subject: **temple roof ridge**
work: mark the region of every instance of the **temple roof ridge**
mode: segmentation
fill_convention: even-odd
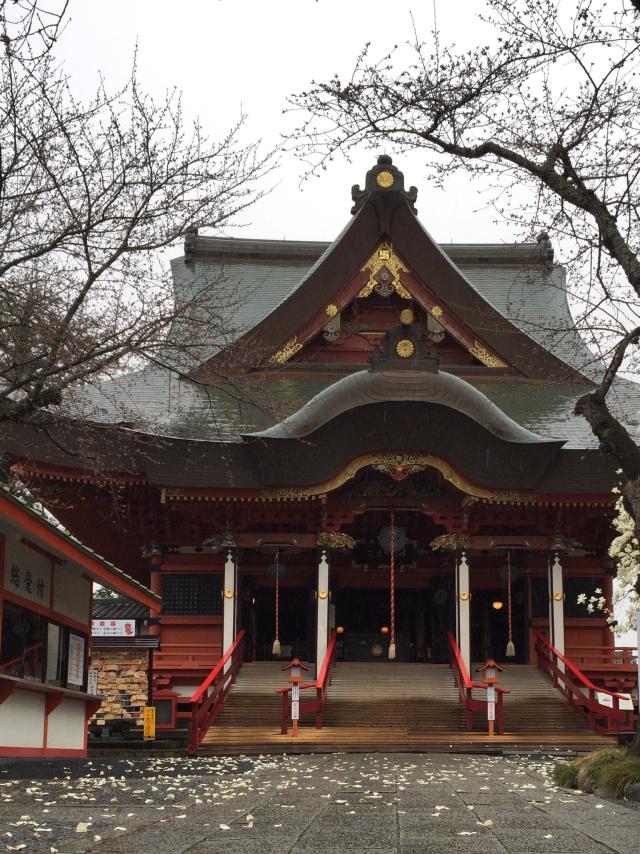
[[[192,261],[218,261],[225,259],[232,261],[269,261],[290,263],[301,262],[313,263],[336,241],[301,239],[275,238],[261,238],[215,235],[197,235],[192,241],[190,252]],[[548,248],[542,242],[523,241],[477,242],[437,242],[438,246],[457,264],[491,263],[545,266],[548,255]],[[173,259],[173,263],[186,262],[184,256]]]

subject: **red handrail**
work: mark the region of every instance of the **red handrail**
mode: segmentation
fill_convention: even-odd
[[[569,703],[577,708],[587,719],[592,729],[597,732],[614,733],[629,732],[634,729],[634,710],[624,710],[619,707],[620,700],[628,701],[628,697],[596,685],[566,657],[555,648],[544,635],[537,631],[534,634],[538,668],[544,672],[558,690],[562,691]],[[612,707],[599,703],[597,693],[611,696]]]
[[[196,755],[200,744],[206,733],[219,713],[243,663],[245,631],[241,630],[234,641],[222,657],[190,698],[191,708],[191,734],[187,752],[191,755]]]
[[[472,681],[453,633],[448,631],[449,655],[449,666],[454,670],[454,679],[459,695],[459,700],[465,708],[467,730],[473,730],[473,712],[482,712],[486,718],[487,712],[487,700],[474,698],[472,694],[473,689],[486,690],[488,685],[480,682]],[[504,735],[504,709],[503,696],[511,690],[496,686],[496,719],[498,726],[498,734]]]
[[[316,700],[300,702],[300,715],[315,712],[315,728],[321,729],[323,725],[323,714],[327,691],[331,684],[333,671],[335,664],[337,649],[337,635],[334,629],[331,634],[322,665],[314,682],[304,683],[300,685],[301,690],[311,688],[316,690]],[[276,692],[282,694],[282,706],[281,733],[287,735],[291,708],[290,699],[291,686],[276,689]]]
[[[6,662],[0,666],[0,672],[5,670],[15,664],[21,663],[25,659],[27,655],[36,650],[43,647],[44,643],[43,641],[39,641],[25,648],[21,654],[15,658]]]

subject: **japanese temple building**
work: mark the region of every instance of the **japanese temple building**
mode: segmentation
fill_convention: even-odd
[[[157,720],[172,727],[176,702],[190,696],[243,629],[245,661],[272,660],[277,637],[283,663],[296,656],[321,668],[332,629],[338,629],[338,662],[387,662],[438,665],[448,661],[452,631],[466,669],[489,658],[508,664],[534,664],[536,631],[545,635],[558,653],[593,664],[584,671],[612,690],[633,687],[628,676],[599,666],[615,642],[602,617],[577,603],[578,593],[611,590],[614,567],[609,557],[616,467],[572,407],[597,378],[602,367],[576,330],[567,303],[564,268],[555,262],[553,249],[545,233],[534,243],[437,245],[416,217],[417,192],[386,155],[367,174],[364,189],[354,186],[350,221],[333,243],[241,239],[187,235],[183,256],[171,263],[178,302],[203,291],[214,306],[224,292],[238,295],[228,312],[228,334],[222,343],[206,336],[169,365],[144,368],[89,392],[96,423],[8,433],[2,442],[15,470],[73,533],[162,596],[163,605],[150,607],[150,632],[160,639],[153,658],[155,696],[170,701]],[[611,407],[631,429],[637,429],[640,389],[621,377],[611,393]],[[172,331],[178,339],[193,319],[188,317]]]

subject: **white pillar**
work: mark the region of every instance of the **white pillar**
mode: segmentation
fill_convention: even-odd
[[[237,566],[234,551],[229,549],[226,556],[224,567],[223,598],[223,631],[222,654],[229,648],[235,639],[236,633],[236,608]],[[225,673],[230,665],[229,661],[225,667]]]
[[[564,656],[565,650],[563,576],[559,553],[555,552],[549,566],[549,607],[550,643]]]
[[[329,629],[329,565],[326,551],[322,549],[318,565],[317,602],[317,626],[316,649],[316,678],[322,665],[327,650]]]
[[[457,557],[456,570],[456,639],[461,653],[462,659],[470,675],[471,673],[470,618],[471,593],[470,588],[470,569],[467,559],[466,552],[462,551]]]

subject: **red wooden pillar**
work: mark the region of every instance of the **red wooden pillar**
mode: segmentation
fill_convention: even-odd
[[[160,596],[162,595],[162,585],[161,570],[162,556],[160,550],[156,547],[152,547],[150,554],[150,590]],[[160,613],[159,608],[150,609],[149,634],[155,636],[159,635],[160,631],[159,623]]]

